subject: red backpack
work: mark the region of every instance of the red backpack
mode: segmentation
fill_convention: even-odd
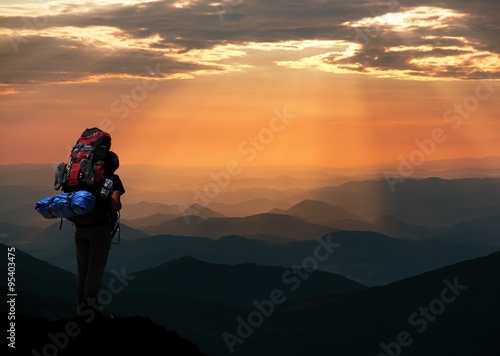
[[[54,189],[57,190],[61,189],[65,192],[72,192],[82,190],[86,190],[94,194],[98,194],[104,183],[106,178],[110,178],[109,170],[106,169],[106,159],[111,147],[111,137],[109,133],[105,132],[98,128],[94,127],[85,129],[70,152],[69,163],[60,163],[56,171],[55,176]]]

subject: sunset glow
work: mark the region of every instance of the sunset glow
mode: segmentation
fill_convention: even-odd
[[[496,18],[500,4],[488,2],[473,8],[465,1],[423,6],[404,4],[363,2],[355,4],[334,1],[297,3],[256,1],[73,1],[7,1],[0,5],[0,31],[1,39],[0,90],[1,130],[11,133],[1,141],[0,163],[48,163],[66,158],[66,148],[85,127],[98,126],[110,130],[123,162],[181,165],[223,165],[232,158],[248,165],[310,164],[333,166],[351,166],[398,160],[415,150],[416,141],[430,138],[434,129],[442,129],[446,137],[426,160],[470,156],[477,157],[498,155],[500,80],[499,32]],[[54,135],[59,138],[42,144],[34,138]],[[140,147],[132,147],[127,141],[141,136]],[[294,118],[284,121],[278,117],[285,111]],[[22,147],[13,154],[8,147]]]

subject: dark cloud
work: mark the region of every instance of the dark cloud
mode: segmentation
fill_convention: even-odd
[[[218,66],[210,66],[176,61],[168,58],[157,52],[142,50],[115,49],[97,47],[91,44],[85,45],[81,41],[49,37],[33,36],[24,38],[25,42],[20,43],[18,54],[14,51],[10,43],[6,41],[0,42],[0,53],[1,57],[0,76],[3,83],[51,82],[74,81],[92,76],[107,75],[127,75],[147,77],[152,75],[163,76],[178,73],[185,73],[200,70],[219,70]],[[156,72],[159,67],[159,73]]]
[[[175,8],[174,1],[169,0],[134,5],[87,7],[84,13],[69,12],[53,16],[41,15],[27,20],[46,30],[68,26],[85,28],[91,26],[106,26],[119,29],[123,36],[133,39],[143,39],[158,36],[158,41],[150,44],[149,50],[120,50],[114,53],[98,48],[86,47],[74,40],[51,38],[29,38],[26,44],[22,43],[23,51],[22,55],[7,53],[3,42],[1,81],[27,80],[30,76],[44,80],[51,75],[55,78],[65,72],[72,78],[84,77],[90,73],[99,74],[109,73],[139,75],[146,63],[159,62],[167,73],[187,72],[199,69],[219,69],[216,65],[212,67],[181,62],[158,54],[156,50],[167,50],[180,54],[199,49],[207,49],[226,44],[244,44],[250,42],[279,42],[293,40],[334,40],[355,41],[361,45],[360,51],[352,57],[336,62],[334,58],[325,59],[325,63],[345,66],[350,61],[350,68],[373,68],[383,70],[400,70],[425,76],[454,75],[464,78],[472,77],[473,71],[464,67],[449,68],[445,71],[428,72],[429,68],[419,68],[411,59],[427,57],[444,57],[462,54],[452,47],[465,46],[464,38],[476,50],[498,53],[500,1],[494,0],[468,1],[464,0],[442,1],[406,0],[402,1],[324,0],[235,0],[223,1],[217,6],[211,6],[211,1],[197,1],[184,8]],[[459,12],[466,15],[455,19],[440,28],[410,28],[402,33],[388,27],[372,25],[353,27],[345,24],[394,12],[407,10],[418,6],[441,7]],[[28,25],[26,17],[0,17],[1,26],[15,35]],[[410,48],[424,45],[436,48],[431,51],[417,51]],[[396,52],[387,49],[405,45],[410,49]],[[429,19],[440,20],[436,15],[429,14]]]

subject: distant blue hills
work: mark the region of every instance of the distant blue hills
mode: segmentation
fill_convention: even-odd
[[[360,355],[431,355],[500,355],[499,337],[500,263],[500,172],[497,157],[428,162],[392,190],[382,172],[395,169],[393,164],[352,169],[308,166],[250,168],[201,206],[195,197],[210,178],[205,169],[175,169],[167,167],[123,166],[120,173],[126,187],[119,244],[112,244],[103,284],[106,295],[105,310],[116,318],[103,320],[66,350],[69,355],[92,354],[87,341],[94,331],[112,328],[110,341],[102,340],[107,351],[121,334],[127,341],[113,350],[139,350],[143,339],[143,350],[170,350],[172,345],[179,345],[183,354],[228,355]],[[33,338],[18,337],[26,352],[47,344],[47,335],[75,319],[76,290],[74,228],[69,221],[45,220],[33,209],[36,201],[52,193],[53,168],[49,165],[13,165],[0,167],[0,253],[6,254],[7,246],[16,247],[16,311],[19,316],[19,334],[29,333]],[[5,263],[0,272],[0,291],[6,295],[7,272]],[[123,288],[108,288],[119,279]],[[9,306],[4,302],[0,309],[5,314]]]

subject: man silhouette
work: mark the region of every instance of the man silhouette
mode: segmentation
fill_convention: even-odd
[[[99,200],[94,210],[84,219],[73,219],[76,228],[75,233],[76,254],[78,267],[77,274],[78,313],[83,315],[86,309],[101,315],[102,309],[99,304],[99,294],[102,282],[104,270],[107,263],[109,253],[114,233],[114,229],[118,222],[119,213],[122,207],[121,196],[126,192],[119,176],[115,174],[119,166],[119,158],[114,152],[110,151],[106,159],[106,166],[111,168],[112,176],[112,188],[109,193],[105,198]]]

